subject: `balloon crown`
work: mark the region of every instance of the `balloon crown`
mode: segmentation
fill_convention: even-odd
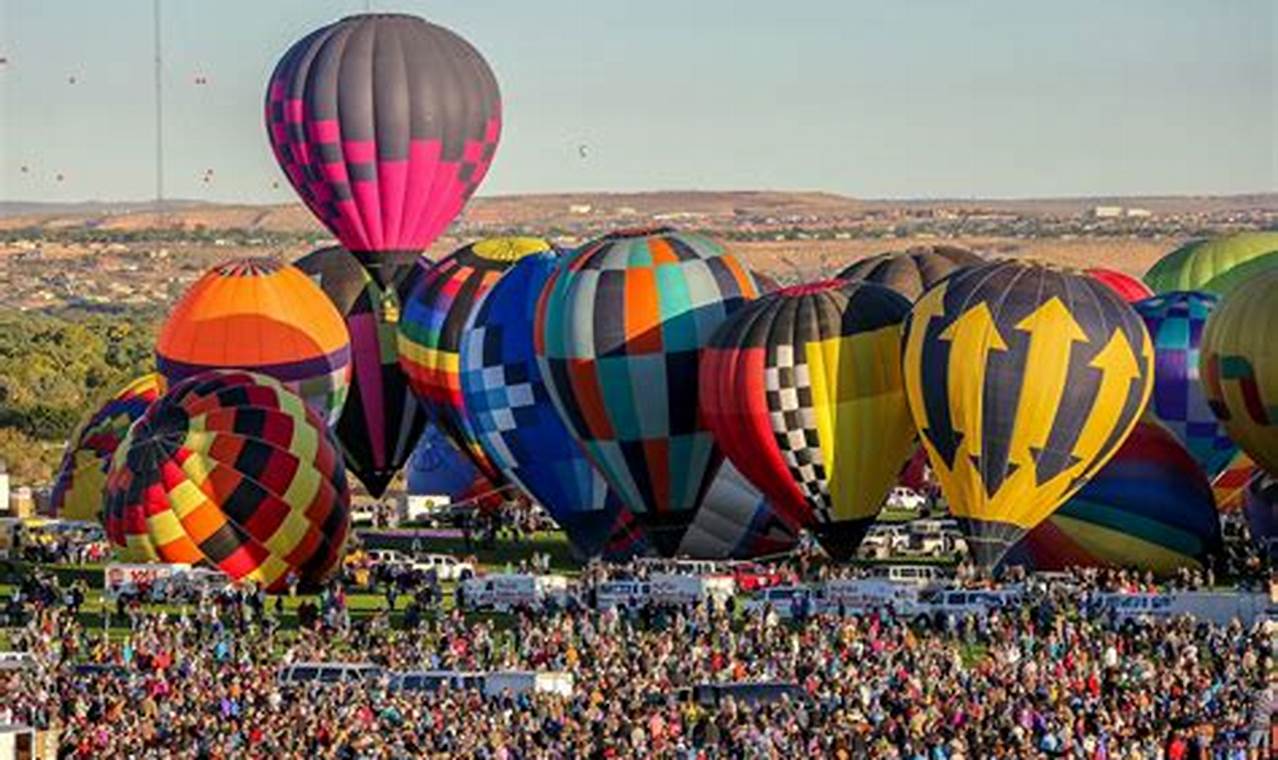
[[[471,245],[472,252],[483,258],[496,261],[509,262],[517,261],[527,255],[551,250],[551,245],[546,240],[533,237],[500,237],[481,240]]]
[[[279,271],[282,263],[274,259],[263,257],[253,258],[239,259],[219,265],[215,270],[219,275],[230,277],[248,277],[269,275]]]

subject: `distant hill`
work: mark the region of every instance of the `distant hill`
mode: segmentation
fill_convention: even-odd
[[[562,193],[479,197],[470,201],[463,218],[474,223],[516,225],[584,215],[605,215],[621,222],[629,215],[639,221],[662,215],[724,221],[734,216],[821,217],[859,216],[873,212],[934,209],[1060,217],[1076,216],[1096,206],[1113,205],[1146,209],[1155,214],[1212,213],[1234,210],[1278,210],[1278,193],[1228,196],[1172,196],[1023,199],[857,199],[825,192],[742,191],[657,191],[638,193]],[[92,227],[127,230],[159,227],[256,230],[280,232],[321,232],[319,225],[300,203],[273,205],[240,205],[177,200],[166,202],[163,214],[158,214],[153,203],[121,203],[92,201],[79,203],[39,203],[0,201],[0,230],[32,226],[55,228]]]

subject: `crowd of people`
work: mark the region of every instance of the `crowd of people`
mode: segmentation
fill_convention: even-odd
[[[33,654],[31,666],[0,671],[0,723],[21,723],[52,732],[61,757],[200,758],[615,758],[820,757],[955,760],[962,758],[1217,758],[1248,760],[1271,756],[1274,677],[1274,624],[1220,626],[1188,620],[1122,622],[1088,616],[1075,587],[1047,584],[1017,609],[930,626],[894,618],[889,612],[784,622],[767,615],[743,615],[713,604],[626,613],[570,607],[500,622],[428,605],[411,629],[384,613],[351,621],[339,589],[325,593],[297,632],[282,628],[279,607],[249,592],[213,595],[179,614],[130,607],[125,637],[107,637],[78,623],[63,593],[32,593],[26,623],[11,634],[10,647]],[[361,684],[281,685],[275,677],[280,666],[303,661],[373,662],[387,670],[564,670],[575,679],[572,695],[395,690],[385,677]],[[779,701],[757,705],[728,698],[713,706],[688,698],[695,684],[762,681],[798,686]],[[1097,576],[1079,580],[1099,587],[1120,579]]]

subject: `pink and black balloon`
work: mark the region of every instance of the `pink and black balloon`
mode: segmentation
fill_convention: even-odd
[[[414,16],[398,14],[353,15],[310,33],[282,56],[270,79],[265,102],[266,127],[277,161],[305,203],[383,287],[391,283],[448,227],[483,179],[497,149],[501,128],[501,102],[497,81],[481,54],[458,34]]]

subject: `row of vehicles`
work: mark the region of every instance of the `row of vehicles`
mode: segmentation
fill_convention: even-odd
[[[413,671],[391,672],[371,663],[303,662],[282,666],[277,673],[277,682],[284,687],[304,688],[338,684],[383,684],[389,692],[477,692],[488,698],[518,697],[525,695],[552,695],[568,698],[573,696],[575,685],[574,674],[564,671],[503,670],[499,671]],[[729,699],[745,705],[755,705],[783,701],[798,701],[810,698],[802,686],[794,682],[769,681],[765,682],[707,682],[679,688],[672,693],[677,703],[692,703],[704,709],[717,710]],[[656,696],[663,701],[670,697],[663,694]]]
[[[876,611],[889,611],[901,617],[934,619],[938,615],[985,617],[993,613],[1022,606],[1027,601],[1028,587],[1018,584],[992,589],[969,589],[940,584],[923,584],[879,578],[832,580],[822,584],[777,586],[755,594],[743,607],[748,614],[769,611],[784,619],[803,614],[864,614]],[[1266,593],[1231,591],[1175,591],[1162,593],[1089,592],[1085,602],[1092,615],[1111,615],[1118,620],[1171,618],[1185,615],[1222,625],[1236,619],[1248,625],[1264,620],[1278,619],[1278,600]]]

